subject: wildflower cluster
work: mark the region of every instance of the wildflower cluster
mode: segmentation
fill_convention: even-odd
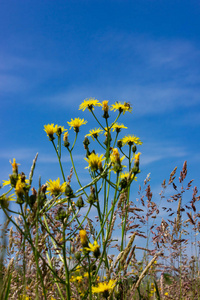
[[[12,171],[8,180],[4,180],[2,186],[9,189],[0,196],[1,207],[9,222],[13,224],[14,228],[10,228],[9,246],[3,245],[2,249],[6,249],[11,259],[16,252],[16,261],[19,265],[14,269],[12,258],[9,264],[0,265],[0,295],[0,299],[68,299],[90,299],[162,299],[170,299],[170,290],[164,286],[163,282],[167,277],[165,273],[161,273],[161,279],[159,284],[155,274],[159,268],[158,259],[164,253],[167,242],[173,242],[172,253],[174,259],[176,250],[180,245],[179,232],[185,232],[180,229],[184,226],[180,215],[184,211],[182,203],[182,193],[191,187],[191,183],[175,195],[173,200],[178,202],[178,208],[171,235],[167,223],[164,219],[159,227],[155,224],[149,224],[149,219],[155,219],[159,212],[158,206],[152,200],[152,192],[148,183],[150,179],[149,174],[145,180],[144,187],[139,187],[139,198],[136,203],[131,189],[140,173],[140,148],[142,141],[134,134],[124,134],[128,128],[122,123],[118,123],[119,119],[133,110],[129,102],[116,102],[111,105],[107,99],[101,102],[96,99],[90,98],[84,100],[79,107],[80,113],[84,112],[91,115],[95,123],[90,130],[85,125],[89,123],[80,116],[66,121],[67,128],[53,123],[44,125],[44,130],[55,151],[60,169],[60,174],[44,182],[40,179],[37,189],[31,184],[38,154],[35,158],[28,178],[24,172],[19,172],[19,164],[14,158],[11,162]],[[197,220],[199,214],[188,213],[189,222],[195,226],[195,234],[200,230],[200,226]],[[147,238],[147,248],[136,247],[135,237]],[[196,213],[195,202],[200,199],[195,188],[190,208]],[[155,250],[151,250],[148,243],[149,239],[149,232],[154,235]],[[179,180],[181,184],[188,173],[185,164]],[[18,203],[17,211],[10,210],[9,203],[14,200]],[[141,249],[145,251],[141,262],[136,260],[136,255]],[[173,183],[176,170],[170,176],[169,182],[177,191],[177,186]],[[83,135],[81,143],[76,142],[83,131]],[[102,119],[98,118],[97,109],[102,115]],[[67,158],[67,163],[63,164],[63,158]],[[80,155],[81,151],[81,144],[84,155]],[[143,231],[147,227],[147,236]],[[166,189],[166,181],[162,187]],[[15,214],[16,218],[9,214]]]

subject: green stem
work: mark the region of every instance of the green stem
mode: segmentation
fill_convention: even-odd
[[[95,115],[93,111],[94,110],[90,110],[98,124],[99,124],[101,128],[105,131],[105,129],[99,121]]]
[[[70,156],[71,161],[74,172],[78,183],[79,183],[79,185],[83,191],[86,196],[87,197],[88,197],[87,193],[86,193],[84,188],[83,188],[78,176],[74,163],[73,158],[71,151],[72,150],[69,150]]]
[[[69,270],[67,265],[66,250],[66,245],[65,234],[65,230],[66,230],[64,222],[63,223],[63,246],[62,248],[63,258],[65,270],[65,282],[66,288],[67,300],[70,300],[70,287],[69,274]]]
[[[60,157],[57,149],[53,140],[52,139],[52,143],[56,152],[60,167],[62,175],[64,182],[66,182],[66,181],[63,169],[61,161],[61,155]]]
[[[106,150],[106,149],[98,139],[98,137],[96,137],[96,140],[103,149]]]
[[[72,152],[75,145],[77,139],[78,133],[76,131],[76,134],[73,144],[70,151],[70,149],[67,150],[70,152]]]

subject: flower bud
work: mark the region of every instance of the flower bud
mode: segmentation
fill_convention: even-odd
[[[63,136],[64,145],[67,149],[68,148],[70,144],[68,140],[68,135],[69,137],[68,131],[66,131]]]
[[[80,207],[81,209],[84,205],[84,202],[82,198],[82,196],[80,196],[77,201],[76,204],[76,205],[79,209],[80,211]]]
[[[117,142],[117,146],[120,150],[121,149],[123,144],[121,140],[118,140]]]
[[[61,220],[63,222],[67,215],[66,211],[61,207],[60,206],[57,212],[57,214],[55,218],[57,220]]]
[[[137,150],[137,149],[136,145],[133,145],[132,147],[132,151],[134,154]]]
[[[81,258],[81,253],[80,252],[76,252],[75,254],[75,258],[79,261]]]
[[[123,189],[127,187],[127,178],[126,177],[122,179],[119,184],[121,187],[121,189]]]
[[[87,149],[89,144],[90,144],[90,142],[88,138],[89,137],[85,137],[83,143],[85,149]]]
[[[73,198],[74,194],[73,195],[73,191],[70,185],[68,184],[67,183],[65,191],[65,195],[69,197],[69,198]]]

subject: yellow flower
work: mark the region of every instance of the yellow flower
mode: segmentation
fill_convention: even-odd
[[[79,233],[80,238],[82,246],[85,247],[89,246],[88,245],[87,234],[86,230],[80,230]]]
[[[68,131],[67,129],[63,136],[63,141],[67,140],[69,135]]]
[[[5,187],[3,186],[11,185],[11,180],[10,179],[8,180],[3,180],[2,186]],[[20,178],[21,178],[21,174],[18,174],[17,178],[16,176],[17,180]],[[26,178],[25,183],[27,183],[28,185],[29,181],[28,178],[27,180]]]
[[[3,187],[11,184],[10,179],[8,180],[3,180],[3,184],[2,185]]]
[[[124,115],[126,111],[127,111],[131,112],[132,110],[132,108],[131,108],[129,103],[125,102],[124,103],[123,105],[121,102],[114,102],[116,103],[112,105],[110,110],[114,110],[114,111],[118,110],[120,114],[121,113],[123,112]]]
[[[127,127],[126,127],[122,124],[115,123],[112,127],[111,129],[112,129],[114,133],[115,129],[117,133],[118,131],[118,134],[121,130],[122,129],[127,129]]]
[[[123,179],[127,179],[129,176],[129,172],[125,172],[120,174],[120,179],[122,180]],[[137,181],[137,177],[136,176],[135,178],[133,174],[131,174],[131,181],[133,178],[133,176],[135,181]]]
[[[164,292],[166,293],[163,295],[167,296],[168,294],[168,292]]]
[[[44,130],[47,134],[47,135],[51,141],[54,139],[54,133],[56,133],[58,129],[58,125],[55,125],[55,127],[53,122],[52,124],[44,125]]]
[[[75,276],[77,277],[72,276],[70,280],[72,282],[74,282],[78,281],[80,283],[83,279],[83,277],[81,276]]]
[[[87,107],[89,111],[90,111],[94,109],[94,106],[101,106],[101,102],[100,104],[98,100],[93,98],[88,98],[90,99],[86,99],[83,101],[84,102],[80,104],[79,109],[79,110],[83,110],[84,111]]]
[[[120,156],[119,152],[117,148],[113,148],[112,151],[112,153],[110,157],[112,162],[114,162],[119,161],[120,157]]]
[[[142,143],[139,138],[133,135],[129,135],[127,136],[126,136],[123,138],[122,139],[123,146],[127,144],[127,145],[131,145],[130,146],[134,144],[141,145],[142,145]]]
[[[122,160],[126,157],[124,155],[121,159],[120,156],[119,152],[117,148],[113,148],[110,157],[113,167],[114,168],[112,168],[114,172],[119,172],[121,171],[123,167],[126,167],[122,165],[121,164]]]
[[[85,168],[90,168],[92,172],[93,171],[97,171],[98,169],[101,170],[102,168],[102,161],[106,159],[104,157],[103,159],[103,154],[99,156],[97,155],[99,154],[92,153],[87,157],[89,158],[83,158],[88,162],[89,166]]]
[[[59,196],[58,195],[65,192],[65,190],[67,183],[65,182],[62,184],[60,184],[60,178],[57,178],[59,179],[52,181],[50,178],[49,183],[47,180],[47,189],[48,193],[51,193],[51,195]]]
[[[100,282],[97,287],[92,287],[92,291],[93,295],[95,293],[103,293],[108,296],[109,295],[109,291],[112,290],[113,290],[114,286],[115,288],[116,280],[111,280],[113,279],[109,280],[109,282]]]
[[[95,257],[98,258],[100,254],[100,247],[97,242],[98,241],[94,241],[94,244],[89,243],[89,247],[86,247],[84,248],[85,250],[93,252]]]
[[[96,128],[91,130],[90,129],[89,134],[85,135],[88,136],[92,137],[93,141],[95,137],[95,139],[100,135],[98,134],[103,132],[103,130],[99,128],[97,130]]]
[[[134,157],[135,161],[139,161],[139,158],[141,154],[140,152],[136,154],[135,155]]]
[[[88,122],[83,119],[78,118],[72,119],[72,117],[70,122],[66,122],[69,124],[71,130],[72,126],[75,132],[79,132],[79,130],[80,126],[85,124]]]
[[[56,131],[57,136],[59,136],[65,131],[66,131],[68,130],[63,127],[65,126],[58,126],[57,129],[57,133]]]
[[[21,180],[21,176],[19,176],[19,177],[16,184],[15,189],[16,195],[18,196],[22,194],[24,194],[24,192],[25,182],[22,182]]]
[[[19,165],[21,164],[17,164],[15,158],[13,158],[13,164],[10,160],[11,166],[12,164],[12,169],[13,173],[18,173],[18,165]]]
[[[107,113],[109,109],[108,102],[110,101],[107,100],[103,100],[105,101],[102,101],[101,107],[102,105],[102,110]]]

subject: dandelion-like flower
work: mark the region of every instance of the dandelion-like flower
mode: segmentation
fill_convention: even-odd
[[[117,280],[110,279],[109,282],[100,282],[97,287],[92,287],[92,291],[93,295],[95,293],[103,293],[104,298],[109,296],[109,292],[115,287],[116,281]]]
[[[18,165],[21,165],[17,163],[16,162],[15,158],[13,158],[13,163],[12,161],[8,161],[11,163],[12,167],[12,169],[13,173],[19,174],[18,173]]]
[[[91,130],[90,129],[89,134],[85,135],[88,136],[92,137],[93,140],[97,138],[97,137],[100,135],[98,134],[103,132],[103,130],[99,128],[97,130],[96,128]]]
[[[117,148],[113,148],[110,157],[112,164],[113,168],[112,168],[114,172],[119,172],[121,171],[123,167],[126,167],[122,165],[121,164],[122,160],[126,157],[124,155],[121,159],[120,156],[119,152]]]
[[[10,178],[9,180],[3,180],[2,187],[3,185],[3,187],[11,184]]]
[[[81,243],[83,247],[87,247],[88,245],[87,233],[86,230],[80,230],[79,233]]]
[[[95,257],[98,258],[100,254],[100,247],[97,242],[98,241],[94,241],[94,244],[89,243],[89,247],[86,247],[84,248],[85,250],[93,252]]]
[[[125,172],[120,174],[120,178],[121,180],[124,179],[128,179],[129,175],[129,172]],[[137,177],[136,176],[135,178],[133,174],[131,174],[131,179],[130,177],[131,181],[133,178],[133,176],[135,181],[137,181]]]
[[[51,141],[55,139],[54,137],[54,133],[57,133],[58,127],[58,125],[55,125],[55,127],[53,122],[52,124],[44,125],[44,130],[47,134],[47,135]]]
[[[65,192],[65,190],[67,183],[65,182],[62,184],[60,184],[60,178],[56,179],[58,180],[51,180],[50,178],[49,183],[47,180],[47,190],[48,192],[46,193],[51,193],[51,195],[58,196],[60,194]]]
[[[120,114],[121,113],[123,112],[124,115],[126,111],[127,111],[131,112],[132,110],[132,109],[129,103],[125,102],[124,103],[118,102],[114,102],[116,103],[112,105],[110,109],[111,111],[114,110],[114,111],[118,110]]]
[[[19,177],[16,184],[15,188],[15,192],[17,196],[19,196],[23,194],[24,194],[24,187],[26,186],[25,182],[22,181],[21,176],[19,176]]]
[[[57,129],[57,133],[56,131],[57,136],[59,136],[64,132],[68,130],[63,127],[65,126],[58,126]]]
[[[101,106],[101,102],[100,104],[98,100],[93,98],[88,98],[90,99],[86,99],[80,104],[79,109],[79,110],[83,110],[84,111],[87,107],[89,111],[92,111],[94,108],[94,106]]]
[[[118,134],[121,130],[122,129],[127,129],[127,127],[122,124],[115,123],[112,127],[111,129],[112,129],[114,133],[115,130]]]
[[[140,138],[133,135],[128,135],[121,139],[123,146],[126,145],[132,146],[134,144],[138,145],[142,145],[142,143],[140,139],[138,139]]]
[[[79,131],[79,129],[81,125],[85,125],[87,122],[86,120],[78,118],[72,119],[72,117],[70,122],[67,122],[70,127],[71,130],[72,126],[74,130],[77,134]]]
[[[89,158],[83,158],[88,162],[89,166],[85,168],[90,168],[92,172],[93,171],[97,171],[98,169],[101,170],[102,168],[102,163],[105,159],[104,157],[103,159],[103,154],[99,156],[97,155],[99,154],[92,153],[87,157]]]
[[[134,157],[135,161],[139,161],[139,158],[141,154],[139,151],[137,154],[136,153]]]
[[[101,107],[102,105],[102,109],[104,112],[108,112],[109,108],[108,103],[109,101],[108,100],[104,100],[103,102],[102,100]]]

